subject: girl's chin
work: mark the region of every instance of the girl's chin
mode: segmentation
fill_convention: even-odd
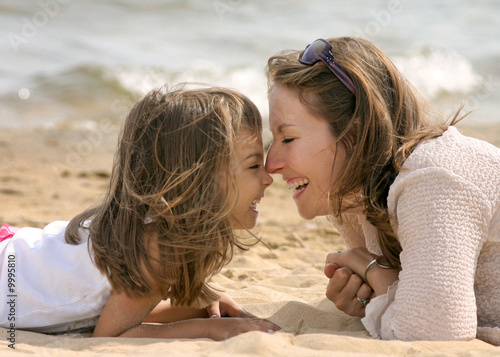
[[[244,223],[238,222],[232,220],[232,225],[234,230],[248,230],[253,229],[256,225],[256,221],[248,222]]]

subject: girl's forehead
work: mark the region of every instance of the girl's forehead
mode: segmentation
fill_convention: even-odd
[[[236,136],[236,143],[237,143],[241,141],[252,142],[257,141],[262,139],[262,136],[260,132],[249,128],[244,128],[240,129]]]
[[[259,152],[263,151],[262,136],[260,132],[253,132],[249,130],[244,130],[239,132],[236,137],[235,145],[235,151],[240,155],[250,155],[254,152]]]

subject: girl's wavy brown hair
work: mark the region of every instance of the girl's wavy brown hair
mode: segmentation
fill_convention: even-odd
[[[235,246],[243,249],[247,247],[234,234],[230,220],[230,214],[235,202],[229,202],[224,188],[237,187],[230,168],[237,134],[243,129],[260,136],[262,129],[261,115],[255,105],[246,97],[232,90],[218,88],[182,89],[168,91],[161,89],[150,92],[132,108],[123,126],[112,170],[109,189],[103,202],[73,218],[66,232],[66,240],[75,245],[81,241],[79,233],[88,226],[90,238],[89,248],[100,271],[107,276],[114,290],[123,291],[132,296],[144,296],[152,293],[152,289],[144,275],[145,271],[161,284],[161,292],[164,298],[170,298],[173,305],[205,306],[217,297],[206,284],[206,280],[230,261]],[[151,232],[157,233],[158,249],[151,250]]]
[[[347,158],[340,178],[332,183],[330,194],[331,209],[335,219],[342,223],[341,213],[350,207],[362,205],[368,221],[377,228],[379,243],[385,258],[392,267],[400,267],[399,255],[401,247],[390,223],[387,207],[387,198],[390,187],[406,159],[421,141],[440,136],[447,129],[446,121],[418,93],[389,59],[373,44],[363,39],[345,37],[328,39],[334,56],[349,75],[357,89],[354,96],[321,61],[312,66],[301,64],[298,59],[302,51],[285,51],[268,59],[267,72],[269,91],[275,85],[282,85],[294,89],[298,89],[300,100],[312,114],[322,117],[329,123],[332,134],[337,137],[337,142],[345,147]],[[342,205],[343,198],[352,196],[359,197],[353,204],[347,207]],[[451,124],[457,122],[458,112]]]

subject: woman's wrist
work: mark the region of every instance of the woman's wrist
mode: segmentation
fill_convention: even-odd
[[[327,263],[336,264],[341,267],[347,267],[362,278],[374,291],[374,296],[382,295],[386,293],[389,286],[390,286],[398,279],[399,269],[393,269],[387,264],[385,262],[382,256],[378,256],[371,253],[364,247],[354,247],[342,252],[335,253],[331,253],[331,258],[327,257]]]
[[[377,257],[368,263],[365,270],[364,275],[364,282],[371,286],[374,291],[374,296],[382,295],[386,293],[389,286],[391,286],[394,282],[398,280],[399,270],[381,262],[381,257]]]
[[[377,264],[377,259],[374,259],[368,263],[365,269],[363,277],[364,282],[370,285],[368,282],[367,275],[370,269],[373,265]]]
[[[375,265],[383,269],[394,269],[393,267],[389,265],[382,262],[383,256],[378,256],[378,257],[369,262],[366,267],[364,272],[363,279],[365,282],[365,283],[369,284],[367,276],[370,269],[371,267]]]
[[[372,262],[377,256],[371,253],[364,247],[354,247],[339,253],[340,255],[334,262],[338,265],[342,267],[348,267],[354,272],[362,278],[367,270],[368,265],[372,264]]]

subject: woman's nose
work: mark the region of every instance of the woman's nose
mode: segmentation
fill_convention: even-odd
[[[282,169],[283,165],[283,161],[279,156],[278,152],[275,147],[274,145],[271,145],[267,154],[265,166],[266,170],[269,174],[274,174],[278,173],[280,169]]]

